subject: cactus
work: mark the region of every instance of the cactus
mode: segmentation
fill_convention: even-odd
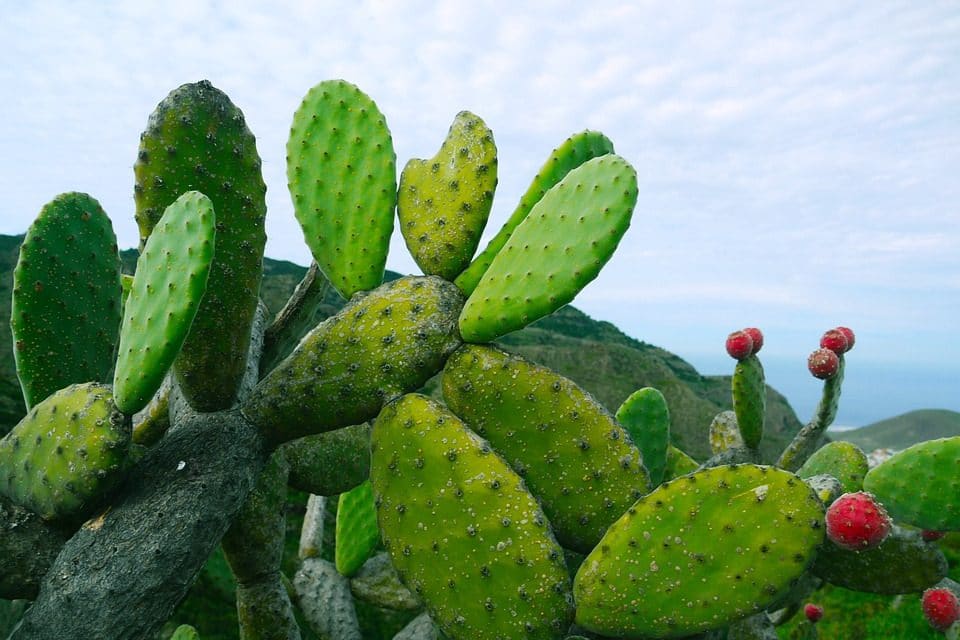
[[[630,395],[621,405],[616,414],[616,419],[625,429],[641,452],[643,462],[649,474],[651,484],[656,487],[663,481],[668,462],[670,441],[670,417],[666,400],[661,392],[653,388],[643,388]]]
[[[802,478],[808,478],[821,474],[830,474],[841,482],[844,493],[851,493],[859,491],[863,488],[863,481],[868,469],[868,464],[866,456],[856,445],[842,441],[837,441],[826,444],[814,453],[797,471],[797,475]]]
[[[336,538],[335,563],[338,571],[345,576],[350,577],[358,571],[372,554],[379,541],[379,533],[371,483],[368,480],[347,492],[340,494],[336,518]]]
[[[752,355],[737,362],[732,381],[732,395],[734,410],[737,420],[737,424],[745,446],[755,449],[759,444],[762,437],[765,415],[766,388],[763,367],[756,355]]]

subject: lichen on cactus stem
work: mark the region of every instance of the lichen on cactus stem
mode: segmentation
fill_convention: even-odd
[[[166,208],[186,191],[200,191],[211,199],[217,220],[216,254],[209,277],[208,287],[175,366],[178,382],[189,403],[198,411],[213,411],[232,407],[244,372],[253,320],[258,301],[265,241],[266,188],[261,173],[261,162],[253,135],[247,127],[242,113],[225,94],[205,80],[176,88],[156,107],[141,138],[137,161],[134,166],[136,217],[144,244]]]

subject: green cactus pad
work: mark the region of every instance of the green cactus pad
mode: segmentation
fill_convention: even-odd
[[[896,527],[879,546],[861,551],[847,551],[831,543],[823,546],[811,570],[815,575],[832,584],[857,591],[891,595],[898,594],[917,593],[933,585],[947,575],[948,565],[943,553],[934,545],[925,542],[918,532]]]
[[[960,531],[960,436],[924,441],[893,456],[868,472],[863,482],[864,490],[874,494],[896,521],[925,529],[939,531]]]
[[[798,476],[805,479],[822,474],[828,474],[839,480],[844,493],[853,493],[859,491],[863,488],[863,481],[868,469],[868,462],[865,454],[861,449],[852,443],[841,441],[835,441],[826,444],[813,454],[797,472]]]
[[[571,301],[581,289],[594,279],[611,256],[628,226],[638,195],[636,173],[628,163],[618,156],[611,154],[590,160],[569,172],[564,179],[549,190],[512,234],[468,299],[460,316],[460,330],[464,341],[476,343],[488,342],[515,330],[520,329]]]
[[[397,194],[395,156],[391,135],[383,116],[374,102],[356,86],[342,80],[323,81],[308,92],[294,116],[287,147],[287,177],[295,214],[303,230],[306,242],[322,271],[340,294],[349,300],[354,293],[375,288],[382,282],[393,222]]]
[[[243,412],[271,442],[278,443],[363,422],[376,416],[385,402],[406,392],[418,389],[441,368],[449,353],[460,345],[456,319],[462,304],[462,295],[454,285],[437,277],[409,277],[393,281],[364,296],[357,296],[336,315],[317,326],[284,361],[260,382],[243,408]]]
[[[170,639],[171,640],[200,640],[200,637],[195,628],[189,625],[179,625],[174,632]]]
[[[772,467],[738,465],[702,470],[665,484],[638,501],[610,529],[578,571],[573,588],[577,606],[577,624],[599,634],[631,637],[650,636],[662,638],[683,636],[715,628],[760,611],[783,595],[806,570],[824,538],[823,506],[811,489],[794,475]]]
[[[709,429],[709,441],[711,453],[716,455],[732,449],[743,448],[744,442],[738,424],[737,417],[734,411],[728,410],[717,414],[711,422]]]
[[[501,638],[562,639],[573,615],[568,576],[560,549],[535,498],[524,487],[523,480],[456,416],[432,400],[420,395],[407,395],[386,406],[373,425],[371,477],[384,544],[403,582],[422,598],[432,618],[449,638],[479,640]]]
[[[231,407],[244,373],[251,329],[258,301],[265,241],[265,187],[255,140],[241,112],[226,95],[205,80],[176,88],[156,107],[141,138],[138,157],[134,166],[136,217],[143,245],[167,208],[186,191],[198,191],[209,197],[216,212],[216,256],[210,269],[207,289],[175,366],[176,377],[188,402],[198,411],[213,411]]]
[[[614,149],[611,141],[601,133],[587,130],[572,136],[554,150],[535,177],[508,220],[486,247],[456,279],[457,286],[468,296],[472,293],[490,265],[517,227],[527,216],[531,210],[550,189],[558,183],[572,170],[595,157],[613,153]]]
[[[691,457],[677,447],[670,445],[667,452],[667,461],[664,475],[663,482],[669,481],[697,470],[700,465]]]
[[[215,216],[212,203],[204,194],[188,191],[170,205],[148,239],[138,261],[136,273],[125,308],[120,337],[120,346],[114,378],[114,396],[117,407],[123,412],[131,415],[145,407],[158,389],[186,338],[205,292],[215,245]]]
[[[813,417],[797,434],[781,454],[777,462],[777,466],[789,471],[797,471],[815,451],[825,432],[835,419],[838,409],[845,369],[845,359],[842,353],[839,357],[839,369],[833,377],[824,381],[821,397]]]
[[[453,412],[490,443],[525,481],[530,491],[539,499],[559,541],[567,548],[587,552],[598,542],[607,528],[638,498],[649,490],[649,478],[640,453],[624,430],[596,400],[570,380],[520,357],[486,345],[465,345],[451,356],[444,370],[442,382],[444,400]]]
[[[74,522],[89,515],[91,509],[118,483],[126,468],[131,432],[130,421],[114,408],[110,387],[95,383],[85,383],[70,386],[55,393],[37,405],[0,442],[0,493],[48,520]]]
[[[733,408],[737,418],[737,424],[744,443],[747,447],[756,448],[759,444],[763,434],[765,414],[766,389],[764,371],[761,363],[755,354],[737,362],[732,380],[732,394]]]
[[[670,416],[666,400],[660,391],[650,386],[636,391],[622,403],[616,414],[616,419],[624,428],[642,453],[642,460],[649,474],[651,484],[656,487],[663,481],[667,463],[670,432]]]
[[[401,174],[397,205],[397,211],[403,237],[412,256],[425,274],[439,276],[451,281],[467,267],[476,249],[491,209],[497,182],[497,152],[491,131],[479,117],[464,110],[457,115],[443,144],[437,154],[428,160],[412,159],[406,165]]]
[[[87,194],[71,192],[58,196],[44,207],[24,237],[14,275],[11,315],[11,324],[17,373],[28,410],[56,391],[74,383],[108,380],[115,357],[121,310],[120,262],[115,235],[110,221],[98,202]]]
[[[293,440],[282,447],[290,466],[289,486],[297,490],[320,496],[334,496],[351,490],[369,478],[369,459],[370,425],[365,423]]]
[[[336,519],[336,534],[335,565],[341,574],[348,577],[354,575],[372,554],[379,542],[379,533],[372,487],[369,480],[346,492],[339,495]]]

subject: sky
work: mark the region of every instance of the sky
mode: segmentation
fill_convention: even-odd
[[[399,168],[409,159],[433,156],[457,112],[470,109],[492,128],[498,149],[499,187],[482,246],[507,218],[550,151],[571,134],[588,128],[603,131],[638,172],[640,193],[631,226],[611,262],[573,303],[596,319],[611,321],[629,335],[677,353],[707,375],[733,372],[723,344],[728,333],[746,326],[759,326],[767,336],[762,356],[769,382],[787,396],[802,421],[811,417],[821,389],[804,365],[824,330],[844,324],[857,332],[857,346],[847,357],[847,376],[837,424],[856,426],[922,407],[960,410],[960,9],[956,2],[544,2],[233,2],[23,2],[0,0],[0,234],[22,234],[45,203],[62,191],[85,191],[97,198],[112,217],[121,247],[137,246],[131,187],[139,135],[160,99],[181,84],[208,78],[242,109],[257,141],[268,189],[267,256],[307,264],[310,258],[286,191],[285,146],[292,115],[310,86],[331,78],[349,79],[377,102],[392,132]],[[407,274],[418,271],[396,233],[387,267]]]

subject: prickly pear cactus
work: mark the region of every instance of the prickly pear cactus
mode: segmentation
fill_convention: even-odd
[[[840,481],[844,493],[853,493],[861,490],[863,486],[863,480],[868,471],[868,463],[866,455],[854,444],[842,441],[835,441],[827,444],[822,447],[811,456],[797,472],[798,476],[805,479],[821,474],[828,474]]]
[[[766,389],[764,371],[759,359],[755,354],[738,361],[732,379],[732,396],[734,411],[737,418],[737,424],[744,443],[747,447],[756,448],[762,439],[765,416]]]
[[[335,562],[338,571],[343,575],[349,577],[356,573],[372,554],[380,539],[371,483],[367,481],[347,492],[340,494],[337,508]]]
[[[11,319],[17,373],[28,410],[56,391],[74,383],[108,380],[115,358],[121,311],[120,263],[116,240],[110,220],[98,202],[88,194],[72,192],[58,196],[44,207],[24,238],[14,273]]]
[[[573,613],[563,555],[535,498],[526,490],[520,477],[456,416],[425,396],[407,395],[387,405],[375,421],[373,433],[371,475],[382,539],[403,582],[422,598],[433,620],[451,640],[509,638],[563,639]]]
[[[666,400],[660,390],[650,387],[638,390],[629,396],[621,405],[616,414],[616,419],[624,428],[641,451],[643,462],[650,476],[651,485],[658,486],[663,480],[667,464],[670,430],[670,417]]]

